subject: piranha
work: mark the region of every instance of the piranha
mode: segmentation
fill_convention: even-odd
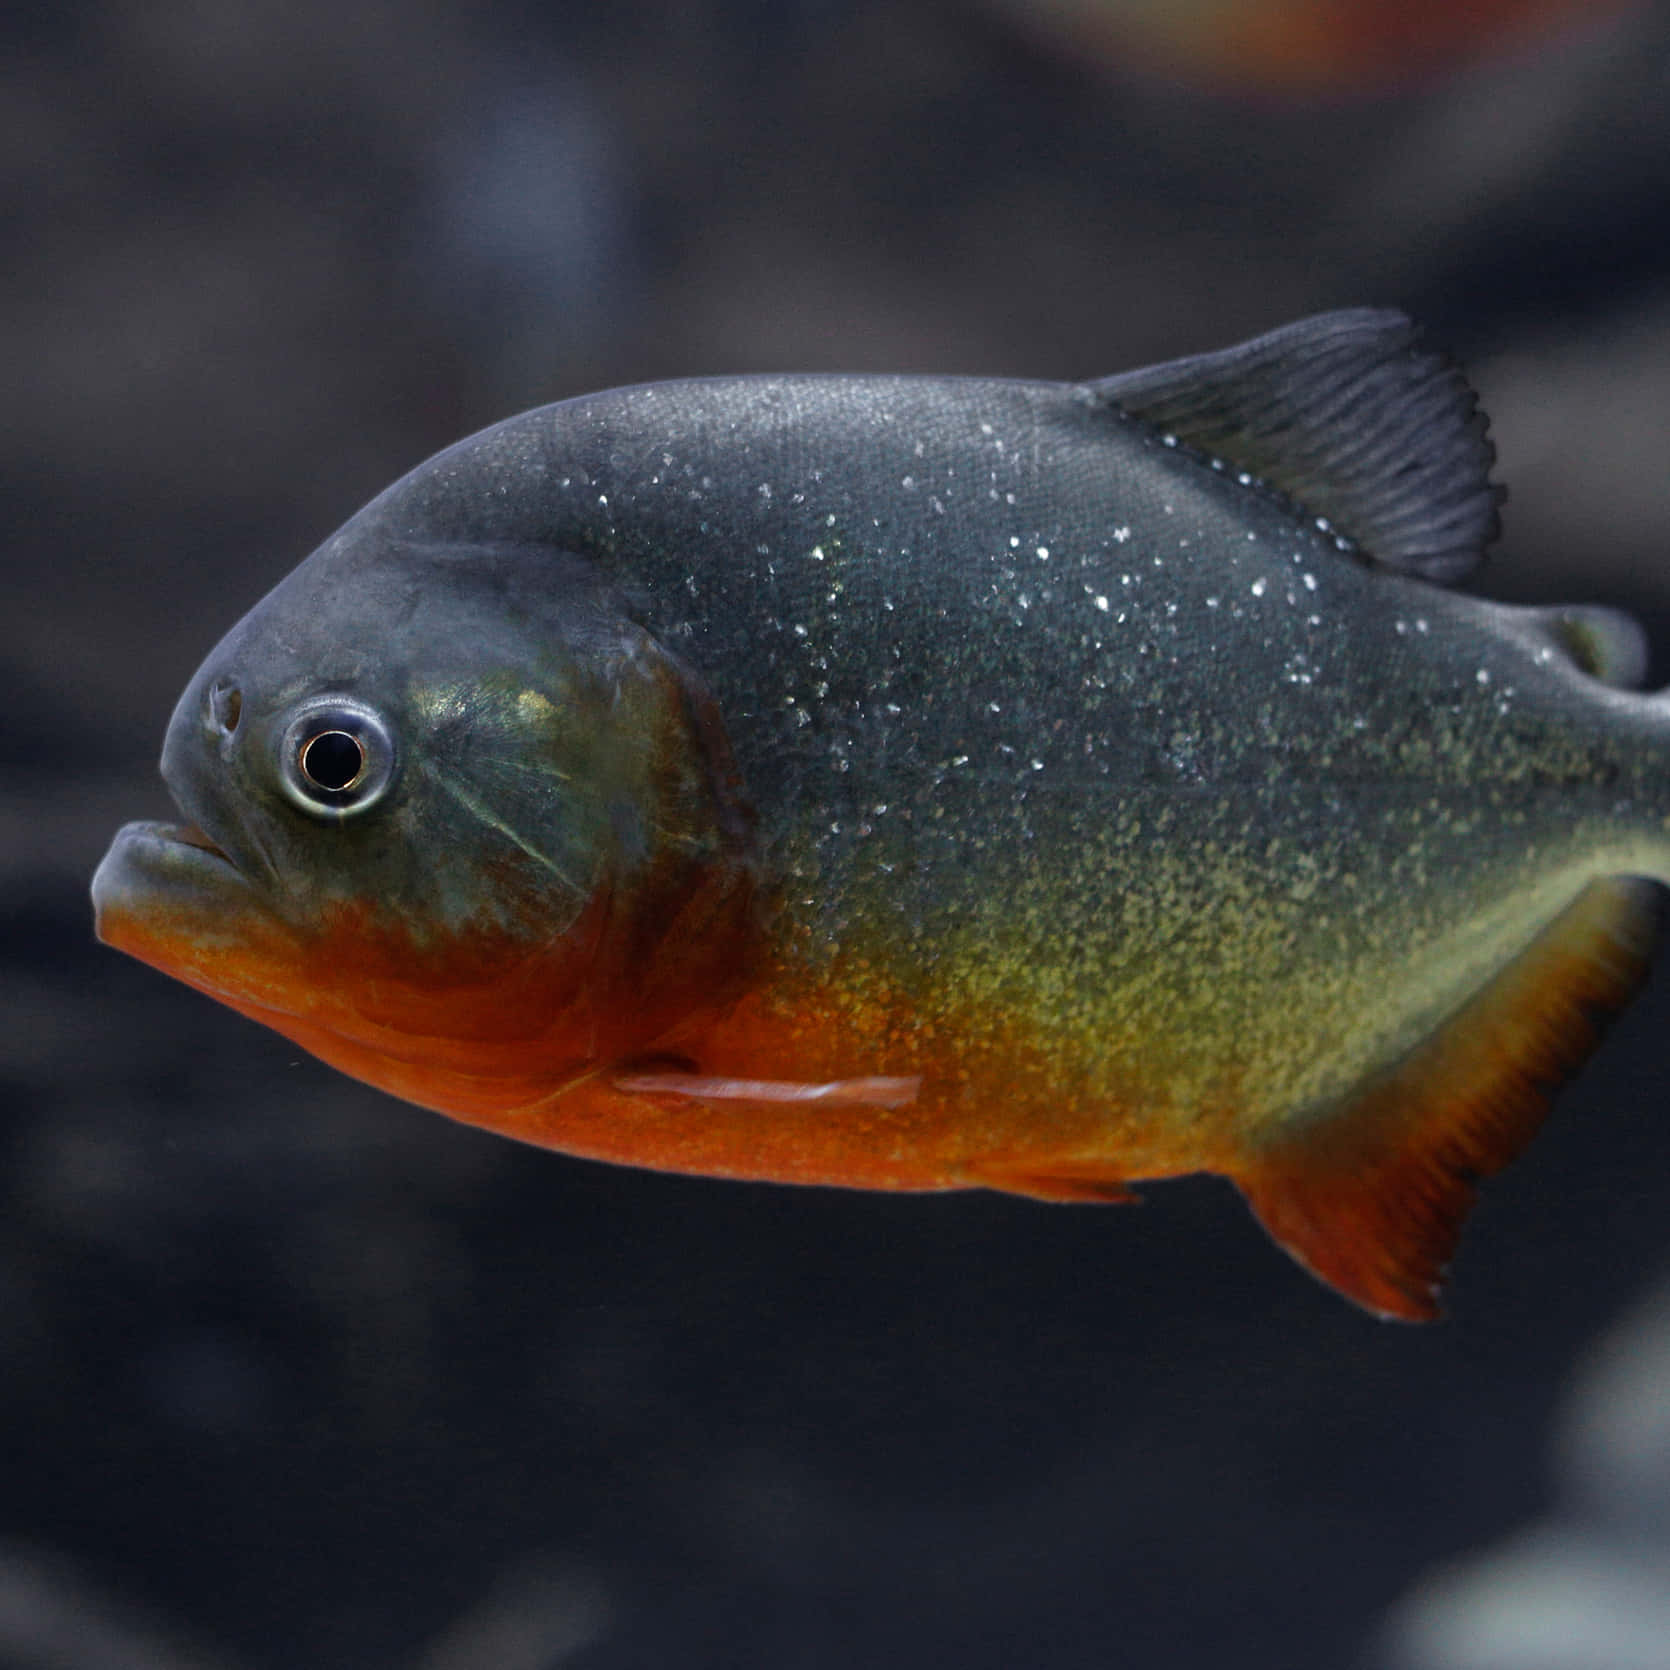
[[[161,772],[188,823],[124,826],[93,880],[98,935],[393,1095],[531,1144],[666,1171],[887,1190],[995,1189],[1046,1200],[1128,1201],[1131,1182],[1205,1171],[1231,1178],[1274,1240],[1325,1282],[1380,1316],[1426,1320],[1479,1180],[1512,1159],[1646,967],[1657,880],[1670,880],[1670,700],[1643,693],[1644,639],[1629,618],[1599,607],[1513,608],[1452,590],[1497,532],[1499,490],[1474,393],[1402,314],[1361,308],[1304,320],[1232,349],[1084,384],[897,376],[770,376],[657,383],[574,399],[515,417],[445,450],[378,496],[252,609],[189,682],[167,730]]]

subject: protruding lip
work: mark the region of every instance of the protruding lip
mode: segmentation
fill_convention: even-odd
[[[120,920],[153,918],[161,912],[187,909],[210,911],[237,897],[247,899],[249,888],[228,855],[196,825],[148,822],[129,823],[119,830],[92,880],[96,934],[107,943],[114,943],[111,931]]]
[[[234,869],[231,858],[197,824],[144,821],[126,824],[119,829],[113,843],[112,852],[125,845],[170,852],[174,849],[185,847],[208,855],[220,864]],[[186,857],[185,862],[198,862]]]

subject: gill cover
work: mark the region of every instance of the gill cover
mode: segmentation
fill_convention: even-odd
[[[647,1047],[671,1024],[732,992],[748,965],[757,919],[752,820],[714,703],[692,673],[626,611],[583,561],[536,547],[435,546],[373,538],[330,563],[303,564],[214,651],[181,700],[165,746],[164,773],[206,846],[227,861],[211,876],[212,921],[198,904],[198,919],[158,923],[126,946],[281,1031],[336,1065],[416,1101],[458,1112],[460,1096],[538,1094],[557,1078]],[[451,1083],[455,1076],[495,1081],[493,1090]],[[169,945],[190,945],[191,968],[183,969]]]

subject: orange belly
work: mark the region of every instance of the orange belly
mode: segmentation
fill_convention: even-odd
[[[490,1075],[461,1073],[413,1050],[397,1060],[283,1015],[245,1011],[343,1070],[413,1102],[519,1140],[601,1160],[684,1173],[897,1191],[992,1187],[1056,1198],[1122,1198],[1122,1180],[1223,1168],[1228,1156],[1226,1120],[1168,1119],[1163,1102],[1134,1087],[1127,1097],[1097,1093],[1069,1063],[1042,1049],[1011,1019],[993,1014],[946,1014],[862,970],[777,972],[727,1006],[666,1033],[643,1055],[560,1067],[554,1079],[534,1065]],[[690,1074],[745,1087],[722,1096],[689,1093]],[[865,1099],[864,1082],[910,1083],[910,1093]],[[764,1094],[745,1093],[758,1080]]]

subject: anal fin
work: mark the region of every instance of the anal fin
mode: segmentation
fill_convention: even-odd
[[[963,1168],[964,1181],[989,1189],[1054,1203],[1139,1204],[1142,1198],[1103,1162],[1041,1161],[1033,1159],[1007,1164],[999,1160],[985,1160]]]
[[[1425,1322],[1441,1315],[1437,1293],[1480,1181],[1513,1160],[1540,1126],[1555,1088],[1594,1050],[1603,1018],[1626,1003],[1645,976],[1658,908],[1652,884],[1626,878],[1593,883],[1509,965],[1427,1042],[1334,1114],[1261,1148],[1235,1179],[1266,1231],[1304,1267],[1367,1310],[1385,1318]]]

